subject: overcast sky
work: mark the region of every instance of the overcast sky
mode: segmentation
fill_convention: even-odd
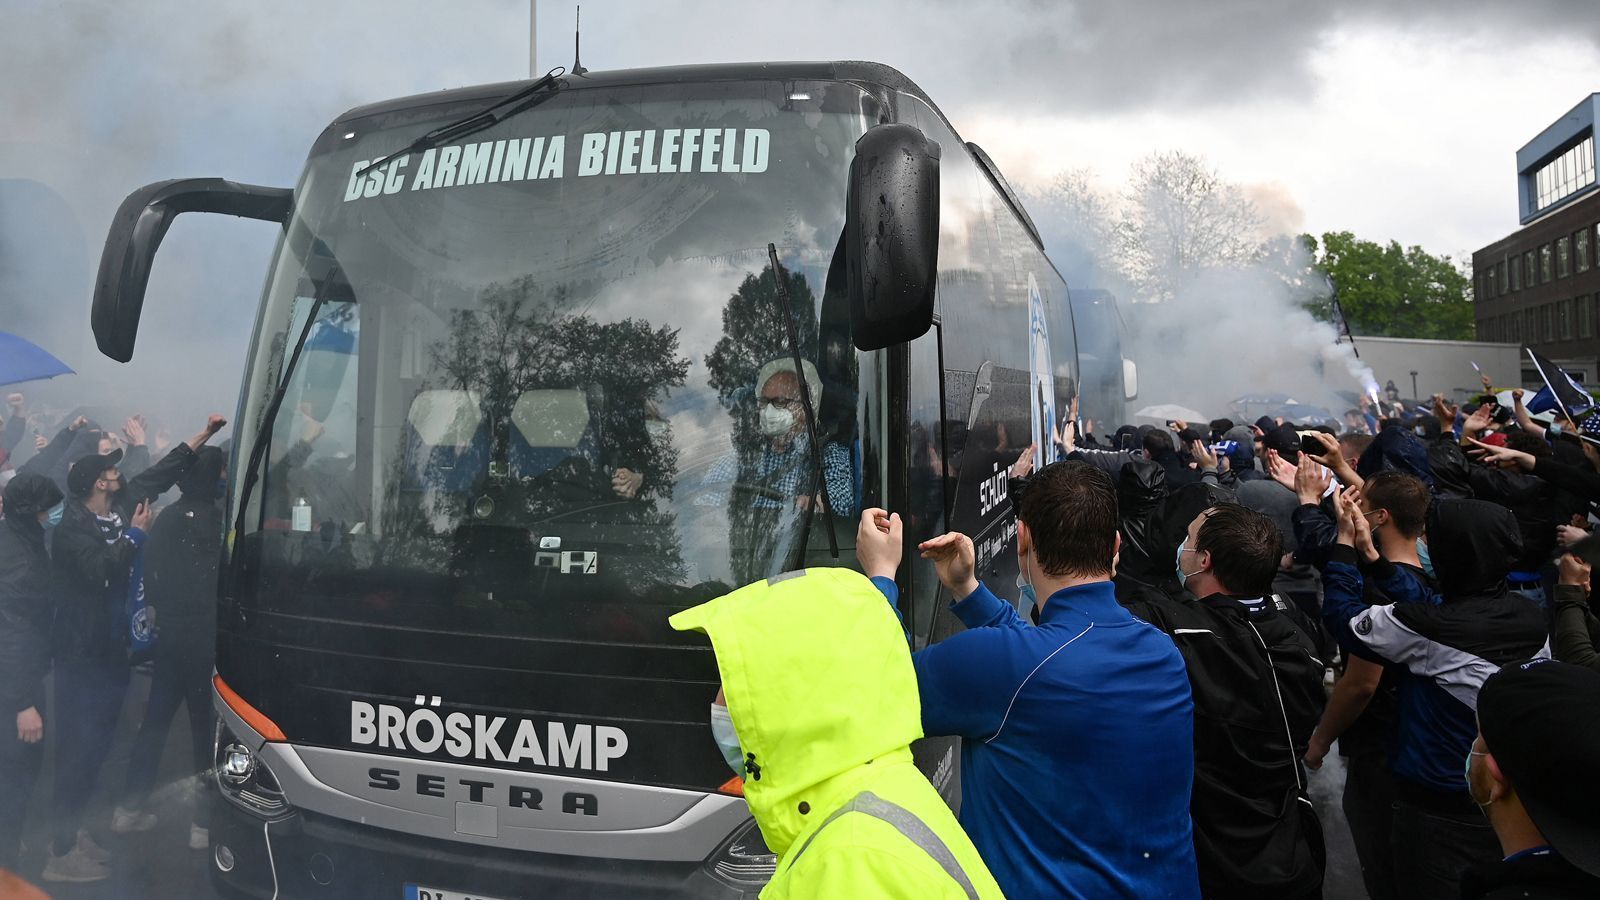
[[[1514,152],[1600,85],[1593,3],[1369,2],[1290,1],[1036,2],[739,4],[735,3],[591,3],[585,11],[585,64],[591,67],[773,58],[867,58],[896,66],[927,90],[965,137],[986,147],[1014,182],[1041,180],[1064,168],[1090,167],[1108,187],[1120,184],[1132,160],[1155,148],[1178,148],[1205,155],[1233,180],[1255,185],[1264,209],[1287,228],[1317,232],[1346,229],[1443,253],[1471,252],[1517,228]],[[541,61],[570,63],[571,2],[541,3]]]
[[[1469,253],[1515,229],[1514,152],[1595,88],[1600,27],[1592,2],[1445,0],[1256,0],[1132,2],[878,2],[871,0],[788,2],[593,0],[584,11],[584,62],[593,69],[752,60],[870,59],[897,67],[927,90],[966,139],[983,144],[1015,183],[1042,183],[1060,170],[1090,167],[1107,188],[1120,185],[1132,160],[1154,149],[1181,149],[1206,156],[1230,179],[1244,184],[1284,230],[1345,230],[1453,254]],[[119,200],[142,184],[165,178],[214,174],[261,184],[292,185],[315,135],[339,113],[358,104],[442,88],[527,76],[527,0],[387,0],[383,3],[219,0],[9,0],[0,12],[0,301],[7,327],[46,340],[76,366],[97,366],[87,333],[87,299],[105,228]],[[174,354],[142,349],[137,373],[168,385],[197,365],[238,367],[272,243],[271,226],[190,216],[178,219],[154,275],[145,333],[182,335]],[[540,66],[572,63],[572,1],[541,0]]]

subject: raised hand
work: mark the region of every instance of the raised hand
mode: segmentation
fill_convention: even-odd
[[[884,577],[893,579],[898,571],[903,554],[903,523],[898,514],[891,514],[880,508],[871,508],[863,510],[858,528],[856,550],[857,558],[863,572],[869,577]]]
[[[966,598],[979,588],[975,574],[975,547],[970,538],[958,532],[949,532],[918,545],[922,557],[934,561],[937,575],[942,584],[948,588],[956,598]]]
[[[1024,478],[1033,471],[1035,454],[1037,450],[1037,442],[1029,445],[1012,465],[1009,470],[1009,478]]]
[[[126,437],[129,444],[133,446],[143,446],[146,442],[146,433],[144,419],[140,416],[128,417],[123,426],[123,433]]]
[[[1360,510],[1361,492],[1360,488],[1352,486],[1341,492],[1349,503],[1354,514],[1352,524],[1354,531],[1354,545],[1359,554],[1369,563],[1377,560],[1380,555],[1375,545],[1369,519]]]
[[[1337,543],[1352,548],[1356,547],[1356,527],[1354,519],[1361,518],[1359,510],[1349,498],[1353,489],[1337,492],[1333,495],[1337,522]]]
[[[1295,472],[1294,489],[1301,505],[1317,505],[1326,493],[1332,482],[1332,474],[1312,457],[1303,454],[1300,464]]]
[[[130,519],[130,526],[146,532],[153,521],[154,515],[148,500],[140,502],[136,507]]]
[[[1201,440],[1196,440],[1190,443],[1191,456],[1199,463],[1202,470],[1214,470],[1219,468],[1218,456],[1210,450],[1205,441]]]
[[[1479,406],[1477,410],[1468,417],[1463,425],[1463,438],[1472,438],[1486,430],[1493,420],[1493,412],[1487,403]]]
[[[1561,547],[1566,548],[1590,536],[1590,532],[1583,528],[1568,524],[1557,525],[1557,535],[1558,543]]]
[[[1573,554],[1567,553],[1560,558],[1558,565],[1558,582],[1562,585],[1581,586],[1587,593],[1590,589],[1590,581],[1591,567]]]
[[[1471,453],[1482,461],[1496,465],[1510,464],[1525,471],[1533,471],[1537,459],[1531,454],[1506,447],[1494,446],[1472,438],[1466,438],[1471,447]]]
[[[1276,450],[1268,449],[1265,462],[1268,475],[1276,481],[1291,490],[1295,490],[1296,467],[1283,459]]]

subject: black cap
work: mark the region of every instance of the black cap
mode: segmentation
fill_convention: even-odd
[[[1263,446],[1265,450],[1276,450],[1284,460],[1297,465],[1302,447],[1301,439],[1298,431],[1291,426],[1286,425],[1277,427],[1267,432],[1263,438]]]
[[[123,450],[117,449],[107,454],[98,454],[82,457],[72,465],[67,478],[68,489],[74,497],[87,496],[94,484],[104,472],[117,466],[123,458]]]
[[[1263,415],[1253,423],[1255,428],[1259,429],[1263,434],[1268,433],[1277,428],[1278,424],[1275,420],[1268,416]]]
[[[1545,659],[1538,659],[1507,666],[1487,679],[1478,696],[1477,716],[1484,743],[1541,833],[1565,860],[1600,878],[1600,760],[1600,716],[1600,674],[1581,666]]]

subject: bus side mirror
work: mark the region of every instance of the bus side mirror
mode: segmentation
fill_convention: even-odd
[[[1133,360],[1122,358],[1123,367],[1124,399],[1129,401],[1136,400],[1138,396],[1138,384],[1137,367]]]
[[[939,177],[940,146],[907,124],[880,124],[869,129],[857,142],[849,176],[845,246],[853,341],[858,350],[872,351],[922,336],[932,326],[937,272],[940,192]]]
[[[149,277],[158,248],[173,220],[183,212],[208,212],[286,223],[293,205],[293,189],[238,184],[214,177],[163,181],[137,189],[124,200],[114,216],[103,251],[94,290],[91,323],[100,352],[122,363],[131,360]]]

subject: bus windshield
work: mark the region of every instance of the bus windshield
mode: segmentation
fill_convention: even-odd
[[[666,628],[666,613],[802,564],[805,547],[826,546],[823,497],[838,517],[854,516],[863,487],[858,417],[860,365],[850,341],[839,246],[852,144],[870,123],[863,88],[841,83],[752,82],[565,89],[534,108],[454,143],[362,171],[430,129],[487,104],[454,103],[387,112],[330,129],[315,146],[263,302],[244,399],[243,432],[269,442],[235,542],[233,636],[287,635],[295,622],[382,626],[424,634],[489,634],[565,641],[684,642]],[[778,286],[781,277],[798,324],[799,348],[790,347]],[[392,659],[396,644],[372,638],[348,653]],[[799,379],[809,383],[816,417],[815,454]],[[287,369],[286,395],[272,421],[263,421]]]

